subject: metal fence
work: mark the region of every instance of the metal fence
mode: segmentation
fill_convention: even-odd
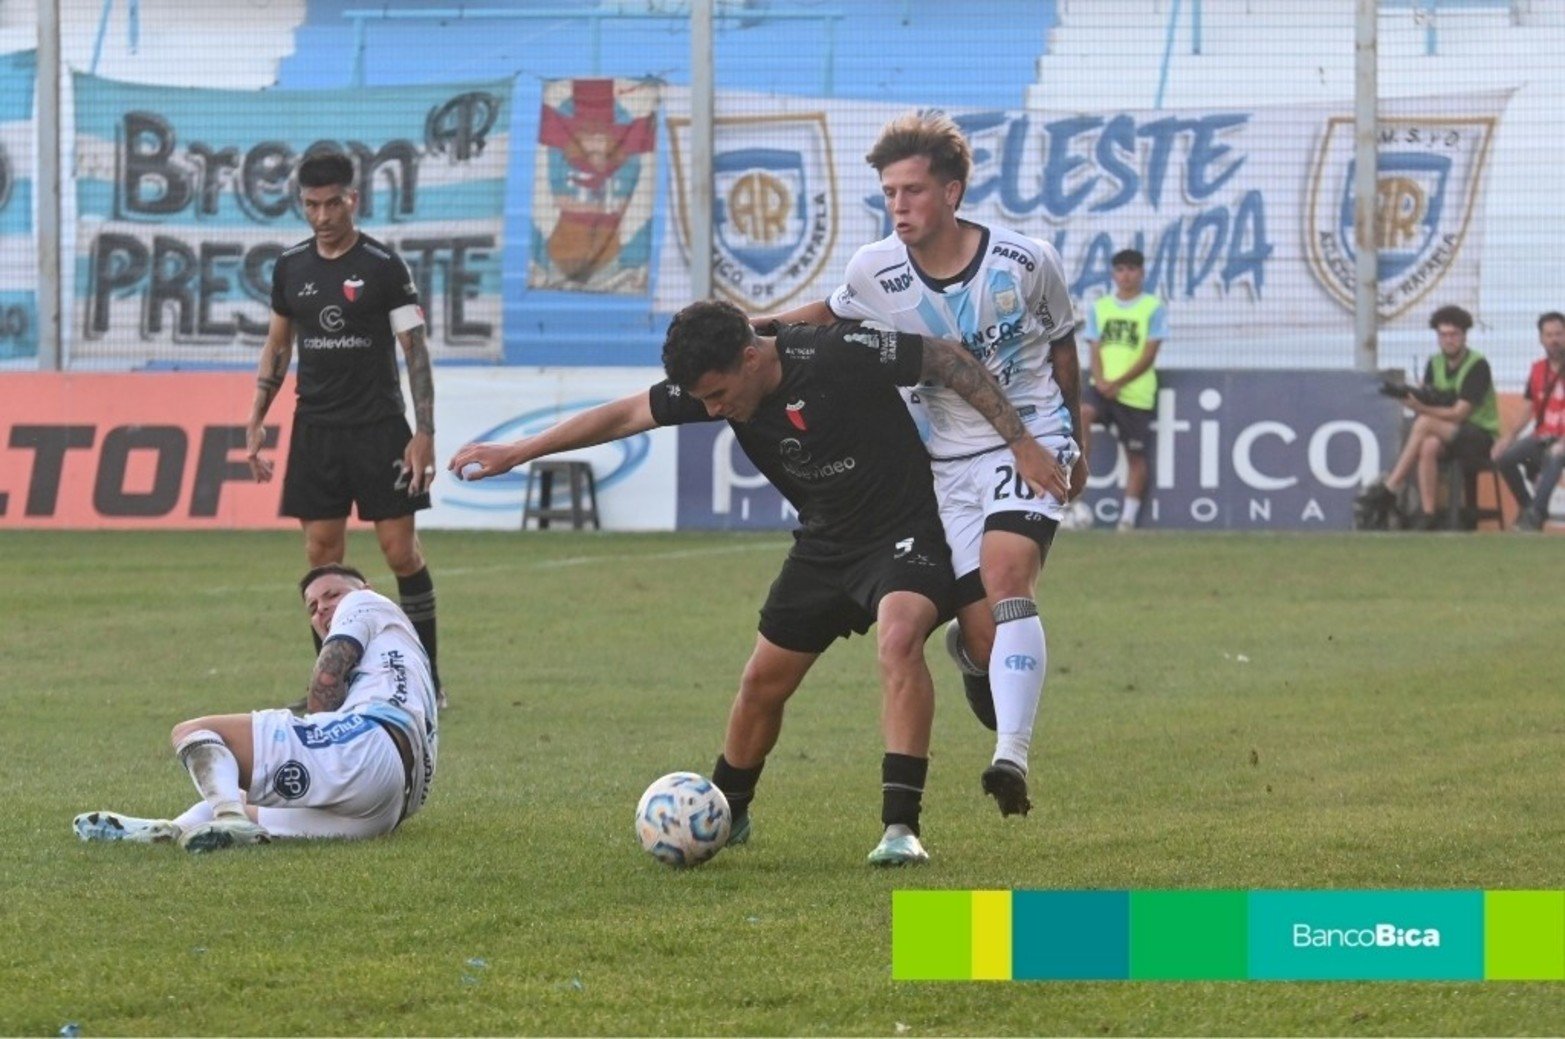
[[[249,365],[267,319],[271,260],[309,233],[292,201],[291,170],[314,147],[352,155],[363,177],[362,227],[401,250],[421,284],[440,362],[554,366],[654,364],[666,316],[696,293],[706,264],[691,264],[692,244],[710,226],[712,291],[762,311],[827,296],[855,248],[888,233],[876,178],[862,158],[887,119],[915,106],[948,110],[968,132],[977,160],[962,212],[1054,242],[1081,308],[1109,287],[1108,256],[1129,245],[1146,252],[1150,288],[1168,299],[1172,328],[1161,361],[1170,367],[1351,368],[1354,359],[1354,6],[1270,0],[1024,0],[812,2],[716,0],[709,67],[693,49],[688,2],[414,3],[343,0],[254,0],[214,5],[152,0],[0,0],[0,365],[24,370],[53,363],[48,320],[58,305],[61,367],[78,370]],[[1564,306],[1553,252],[1564,231],[1549,101],[1560,94],[1565,0],[1402,2],[1379,5],[1378,299],[1380,364],[1411,368],[1434,349],[1426,318],[1438,304],[1461,303],[1479,318],[1472,340],[1512,387],[1536,353],[1535,315]],[[39,119],[51,98],[59,103],[60,205],[48,209]],[[60,78],[40,77],[38,24],[58,15]],[[714,87],[710,137],[696,121],[691,87],[709,75]]]

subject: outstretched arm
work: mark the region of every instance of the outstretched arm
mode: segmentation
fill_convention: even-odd
[[[463,446],[450,460],[447,467],[461,480],[476,480],[502,474],[536,458],[625,438],[655,428],[648,391],[641,391],[618,400],[606,403],[580,413],[537,434],[507,443],[473,443]]]
[[[1011,448],[1016,458],[1018,471],[1027,484],[1038,494],[1050,494],[1063,503],[1069,492],[1068,473],[1037,443],[995,379],[962,344],[949,340],[925,337],[921,378],[950,387],[990,423]]]
[[[323,646],[313,671],[308,694],[308,709],[310,713],[339,710],[347,696],[349,678],[362,656],[362,648],[350,638],[337,638],[327,641]]]

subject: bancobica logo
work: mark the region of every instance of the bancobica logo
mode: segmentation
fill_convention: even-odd
[[[1295,923],[1292,927],[1292,945],[1297,948],[1439,948],[1441,943],[1440,932],[1435,928],[1403,928],[1390,923],[1378,923],[1371,927],[1353,928],[1319,928],[1306,923]]]
[[[1378,313],[1387,320],[1406,312],[1455,270],[1476,264],[1476,257],[1464,263],[1461,249],[1478,200],[1496,122],[1494,116],[1395,118],[1381,120],[1377,180]],[[1352,311],[1356,286],[1354,121],[1346,116],[1328,119],[1307,190],[1305,252],[1314,277],[1344,308]]]
[[[715,194],[713,278],[718,290],[746,309],[776,307],[800,292],[821,273],[836,238],[838,205],[830,138],[824,112],[774,117],[717,119],[715,154],[711,163]],[[680,231],[688,253],[690,219],[686,208],[689,119],[671,119]]]

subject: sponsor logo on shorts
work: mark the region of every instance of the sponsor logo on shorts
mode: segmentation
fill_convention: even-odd
[[[310,788],[311,780],[308,770],[302,763],[296,760],[289,760],[277,769],[272,784],[274,794],[286,800],[296,800],[305,796]]]

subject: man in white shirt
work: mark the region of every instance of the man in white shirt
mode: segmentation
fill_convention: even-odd
[[[395,603],[371,590],[359,571],[337,563],[311,568],[299,586],[314,630],[324,640],[310,683],[305,716],[284,709],[205,717],[179,723],[170,736],[175,751],[203,799],[173,820],[140,818],[107,811],[83,813],[72,824],[82,841],[176,842],[193,853],[268,842],[274,838],[366,838],[387,833],[424,805],[434,776],[438,747],[436,692],[425,651],[411,622]]]
[[[1025,781],[1030,743],[1046,670],[1046,637],[1035,600],[1036,586],[1065,503],[1085,487],[1086,471],[1076,436],[1080,430],[1080,378],[1072,308],[1059,255],[1052,246],[1011,231],[956,218],[971,167],[971,150],[956,124],[939,112],[905,114],[886,126],[866,159],[878,171],[894,234],[859,249],[848,265],[844,283],[826,300],[755,320],[758,327],[799,322],[821,324],[845,318],[882,324],[897,331],[961,340],[998,381],[1033,437],[1008,446],[959,396],[940,386],[918,386],[907,397],[933,462],[937,495],[958,581],[959,617],[948,632],[948,644],[962,669],[968,701],[984,725],[997,731],[996,749],[981,781],[1004,815],[1025,814],[1031,806]]]

